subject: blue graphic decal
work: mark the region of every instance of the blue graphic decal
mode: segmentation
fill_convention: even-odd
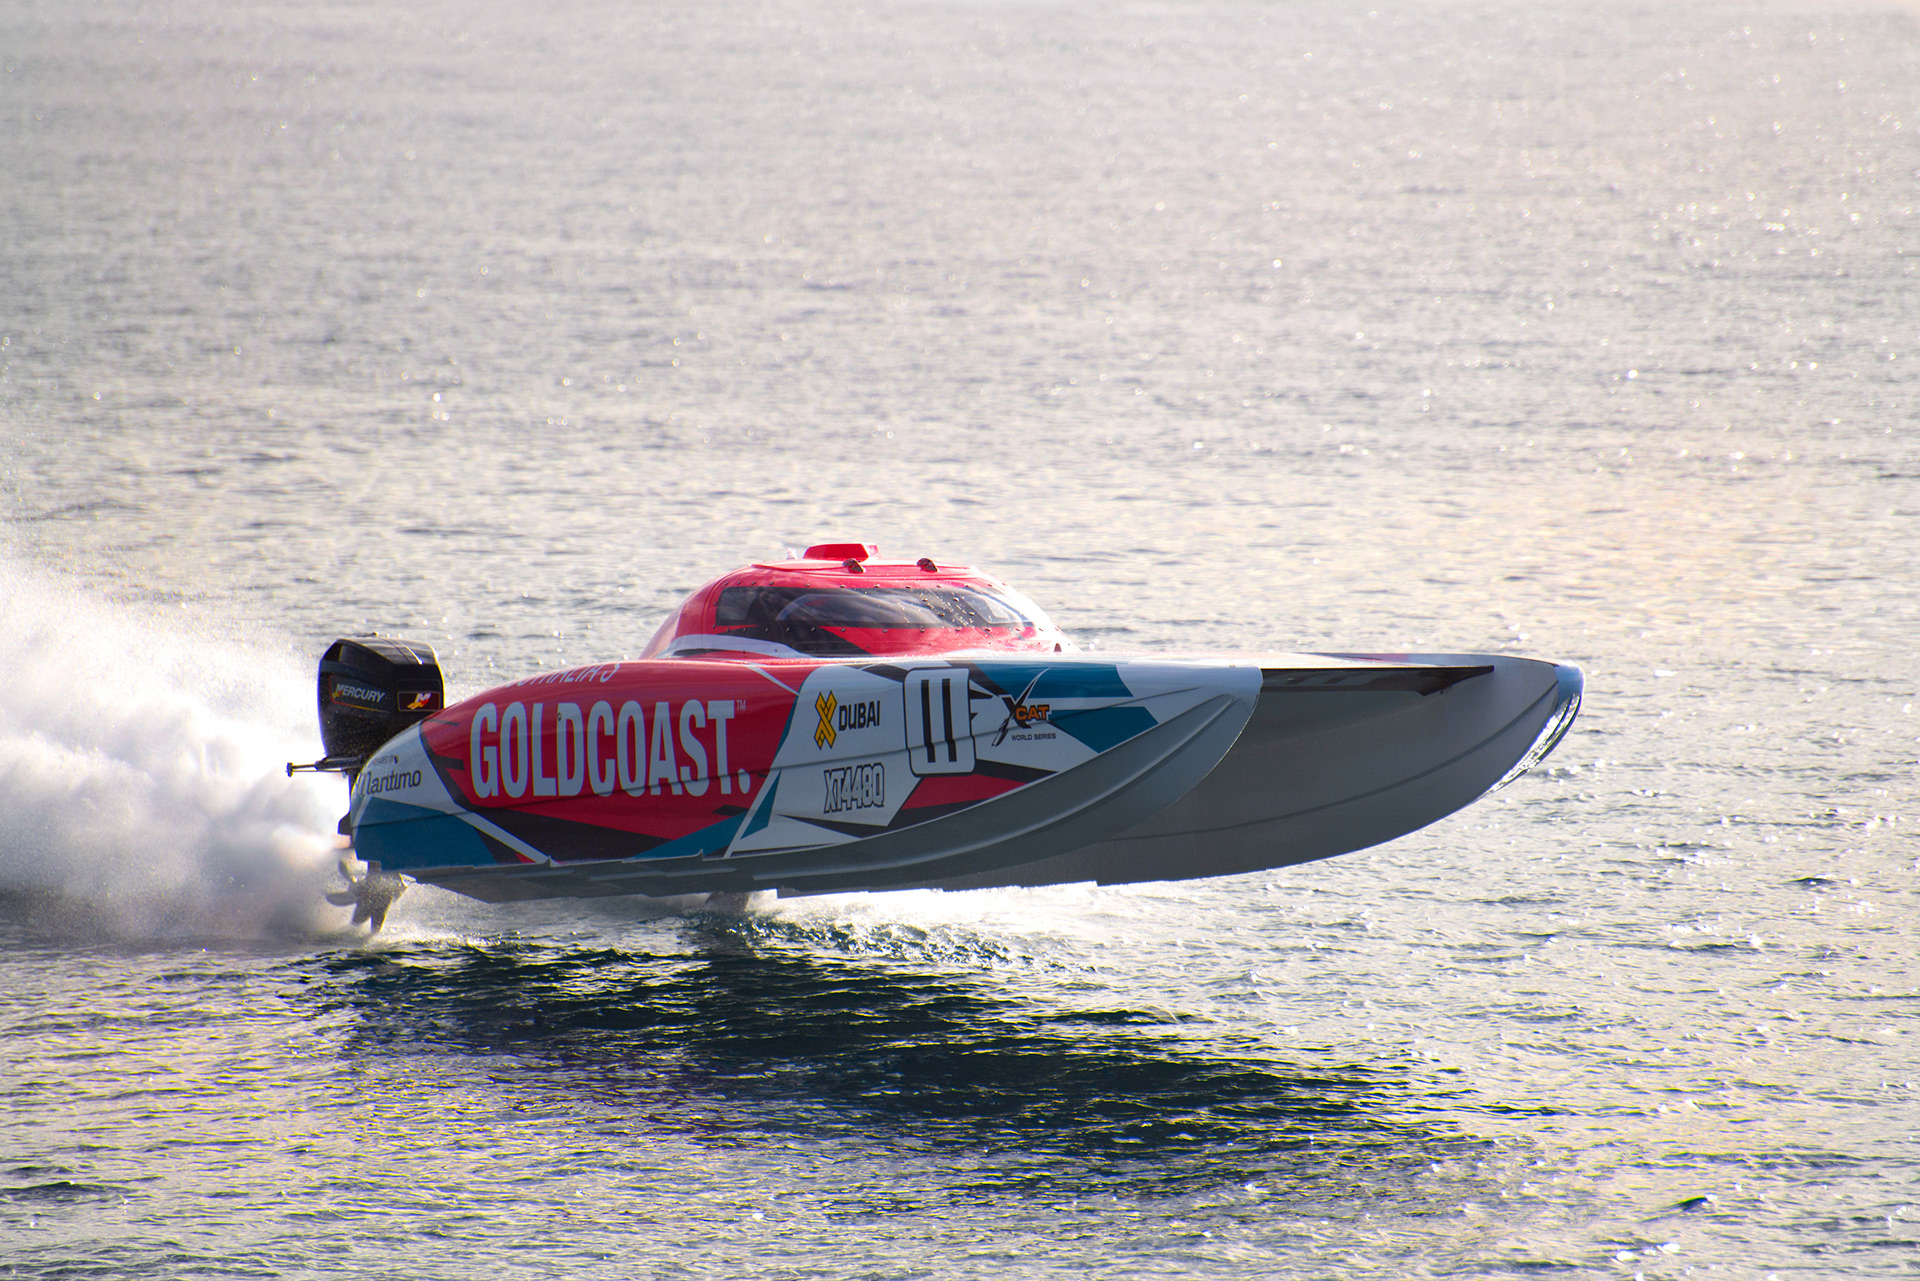
[[[493,866],[496,860],[475,829],[455,815],[376,797],[368,800],[354,829],[355,855],[365,861],[379,861],[387,871],[458,866]]]
[[[1154,727],[1157,723],[1150,712],[1138,706],[1053,711],[1050,720],[1054,727],[1069,734],[1096,752],[1102,752]]]
[[[731,844],[744,816],[736,815],[710,825],[695,832],[654,847],[627,860],[631,862],[670,858],[698,857],[723,851]]]
[[[1117,668],[1111,665],[1074,663],[1046,665],[1009,662],[996,658],[982,666],[982,670],[1010,694],[1017,695],[1031,683],[1033,687],[1027,697],[1030,701],[1043,702],[1053,699],[1084,698],[1132,698],[1134,693],[1121,680]]]
[[[773,803],[777,791],[780,775],[774,774],[764,791],[759,805],[743,835],[750,836],[767,827],[771,819]]]

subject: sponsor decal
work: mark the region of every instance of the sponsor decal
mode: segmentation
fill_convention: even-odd
[[[828,815],[867,809],[883,809],[885,805],[885,769],[881,762],[823,770],[824,792],[823,813]]]
[[[393,771],[383,775],[371,776],[363,774],[362,780],[366,793],[369,797],[420,786],[423,778],[423,772],[418,769],[410,771]]]
[[[387,696],[384,690],[347,679],[336,675],[332,681],[331,701],[337,704],[371,710],[384,710],[387,704]]]
[[[881,718],[881,700],[864,701],[840,705],[837,714],[837,728],[841,731],[860,729],[879,726]]]
[[[815,705],[819,718],[819,723],[813,737],[817,747],[824,750],[834,745],[837,738],[837,731],[833,723],[838,704],[837,698],[833,691],[829,690],[817,696]]]
[[[407,712],[427,711],[434,710],[438,705],[438,694],[433,691],[402,691],[398,694],[401,704],[401,710]]]
[[[1026,728],[1036,721],[1045,722],[1050,720],[1050,704],[1029,704],[1008,699],[1007,701],[1015,723],[1022,728]]]
[[[1001,695],[1008,712],[995,740],[995,747],[1005,741],[1010,730],[1015,727],[1024,730],[1037,723],[1050,723],[1050,703],[1028,703],[1028,699],[1044,672],[1034,677],[1019,696]],[[1031,736],[1019,735],[1023,739]]]
[[[600,665],[547,672],[509,682],[502,688],[556,684],[567,684],[593,682],[604,683],[611,681],[618,671],[619,663],[609,663]]]
[[[481,704],[470,721],[468,767],[473,794],[478,799],[537,797],[612,796],[617,789],[629,796],[704,796],[715,781],[721,795],[752,794],[751,773],[729,766],[728,723],[746,706],[740,700],[686,700],[677,707],[663,699],[649,708],[627,699],[617,710],[605,699],[584,707],[578,702]]]

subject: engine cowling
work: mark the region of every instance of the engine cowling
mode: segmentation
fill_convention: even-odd
[[[445,707],[444,682],[434,649],[424,642],[385,637],[358,637],[338,639],[321,656],[317,676],[317,704],[322,739],[328,761],[350,773],[357,772],[359,763],[390,738]]]

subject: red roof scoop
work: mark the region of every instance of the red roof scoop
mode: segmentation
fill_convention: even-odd
[[[809,546],[803,553],[803,559],[864,562],[877,556],[878,550],[876,545],[861,543],[826,543]]]

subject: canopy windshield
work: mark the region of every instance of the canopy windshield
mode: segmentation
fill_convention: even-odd
[[[724,588],[716,605],[715,628],[780,643],[807,653],[865,652],[828,630],[884,630],[1031,629],[1051,626],[1039,609],[1013,593],[988,591],[982,587],[947,583],[939,585],[835,587],[742,585]]]

